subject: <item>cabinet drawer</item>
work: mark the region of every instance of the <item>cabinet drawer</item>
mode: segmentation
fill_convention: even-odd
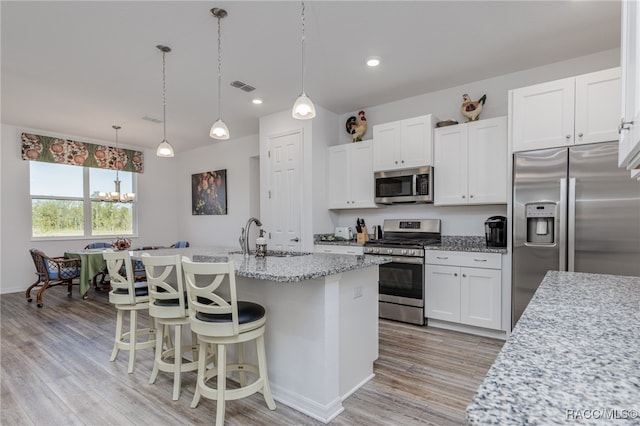
[[[345,254],[356,255],[363,255],[363,246],[355,246],[349,245],[345,246],[335,245],[330,245],[316,244],[314,247],[314,251],[317,253]]]
[[[457,266],[492,269],[501,269],[501,255],[497,253],[463,252],[426,250],[426,264]]]

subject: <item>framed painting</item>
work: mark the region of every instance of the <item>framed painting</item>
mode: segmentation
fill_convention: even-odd
[[[191,179],[192,187],[192,215],[227,215],[227,194],[226,169],[224,170],[212,171],[193,174]]]

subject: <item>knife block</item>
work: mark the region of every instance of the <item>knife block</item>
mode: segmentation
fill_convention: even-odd
[[[369,240],[368,232],[367,231],[366,226],[363,226],[360,233],[357,233],[356,238],[356,242],[359,244],[363,244],[367,241]]]

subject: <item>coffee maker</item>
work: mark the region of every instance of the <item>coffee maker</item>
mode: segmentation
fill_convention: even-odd
[[[487,247],[506,247],[507,243],[507,218],[503,216],[492,216],[485,221],[485,231],[486,243]]]

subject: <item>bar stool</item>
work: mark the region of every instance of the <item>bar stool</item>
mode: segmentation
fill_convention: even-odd
[[[276,406],[269,386],[264,338],[266,319],[266,312],[263,306],[251,302],[237,301],[234,262],[218,263],[207,263],[193,262],[183,257],[182,261],[188,297],[190,329],[198,335],[199,348],[197,385],[191,407],[195,409],[201,396],[217,401],[216,416],[216,426],[222,426],[224,422],[226,400],[233,400],[243,398],[261,390],[269,410],[275,410]],[[258,366],[244,362],[243,342],[256,341]],[[207,369],[206,353],[209,345],[217,345],[217,360],[215,368]],[[226,389],[227,374],[234,371],[240,372],[240,388]],[[226,347],[238,343],[238,363],[227,364]],[[251,384],[246,383],[246,373],[258,376]],[[210,387],[206,382],[217,376],[217,388]]]
[[[155,383],[159,371],[174,373],[173,400],[178,400],[180,395],[181,377],[182,372],[194,371],[198,369],[197,356],[197,335],[192,331],[191,345],[182,346],[182,334],[183,326],[189,325],[189,321],[186,300],[186,293],[184,287],[181,259],[181,255],[163,256],[151,256],[146,253],[141,256],[144,265],[149,289],[149,315],[154,318],[157,328],[154,364],[149,384]],[[193,362],[183,362],[182,357],[183,350],[192,352]],[[171,346],[171,337],[169,332],[169,326],[174,326],[174,344]],[[167,349],[163,349],[163,343],[166,338],[168,342]],[[170,284],[167,279],[171,280],[174,284]]]
[[[136,351],[140,349],[151,348],[155,347],[155,328],[153,317],[149,317],[149,328],[138,329],[138,311],[149,309],[149,299],[147,281],[134,282],[132,265],[129,251],[115,251],[107,249],[103,254],[110,276],[112,289],[109,294],[109,302],[115,305],[117,312],[114,345],[110,360],[114,362],[120,350],[129,350],[128,373],[132,373],[135,365]],[[130,315],[130,328],[128,332],[123,333],[123,315],[127,310]],[[137,342],[138,337],[148,335],[148,341]]]

